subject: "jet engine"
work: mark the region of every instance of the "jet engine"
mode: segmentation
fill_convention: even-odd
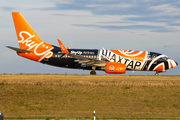
[[[126,72],[126,68],[125,64],[118,63],[114,62],[107,62],[106,65],[105,69],[106,73],[113,74],[124,74]]]

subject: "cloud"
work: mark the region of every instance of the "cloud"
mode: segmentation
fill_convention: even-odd
[[[53,15],[62,16],[66,16],[64,15],[69,16],[90,16],[93,14],[91,12],[87,11],[80,11],[74,10],[71,10],[67,11],[63,11],[59,12],[56,14],[51,14]]]
[[[126,29],[135,30],[150,30],[152,32],[173,32],[173,31],[175,32],[176,30],[167,30],[165,27],[161,26],[144,25],[132,25],[122,26],[118,25],[118,26],[113,25],[115,26],[109,25],[92,25],[78,24],[72,24],[73,26],[86,27],[94,27],[106,29],[115,30],[128,30]]]
[[[145,29],[149,30],[153,32],[172,32],[177,31],[179,30],[172,27],[179,26],[178,22],[180,18],[180,4],[179,0],[175,0],[171,1],[167,0],[125,0],[121,1],[117,0],[65,0],[60,0],[62,1],[56,0],[49,0],[49,1],[54,3],[54,7],[48,7],[40,8],[40,10],[46,10],[65,11],[63,10],[69,11],[75,10],[78,11],[87,11],[92,14],[88,14],[93,17],[98,15],[99,16],[106,16],[104,15],[113,16],[125,16],[123,15],[132,16],[134,17],[128,17],[115,20],[114,22],[110,21],[109,20],[100,22],[105,24],[104,26],[98,25],[98,22],[93,24],[89,26],[93,27],[97,27],[107,29],[112,29],[116,30],[125,29]],[[120,26],[117,24],[117,26],[113,26],[115,23],[119,23],[130,24],[127,26]],[[158,27],[154,24],[165,24],[162,26],[158,26]],[[80,24],[77,26],[90,27],[87,25],[80,25]],[[138,25],[140,24],[137,22],[141,22],[142,25]],[[113,25],[110,25],[111,22]],[[57,15],[59,14],[55,14],[53,15]]]
[[[176,16],[180,15],[180,8],[175,7],[177,6],[173,6],[170,4],[161,4],[163,5],[155,6],[151,6],[150,9],[151,9],[158,12],[158,15],[163,16],[165,15],[168,16],[166,15],[171,16]]]
[[[2,6],[1,9],[7,11],[11,11],[16,8],[13,7],[7,6]]]
[[[170,23],[171,26],[180,26],[180,23]]]

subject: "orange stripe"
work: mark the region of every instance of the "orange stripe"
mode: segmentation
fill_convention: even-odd
[[[161,65],[154,70],[155,71],[163,71],[164,69],[163,64]]]
[[[112,52],[122,57],[126,57],[129,58],[133,60],[139,61],[143,61],[145,57],[146,53],[146,51],[144,51],[140,54],[136,56],[131,56],[129,55],[137,54],[142,51],[134,51],[134,52],[127,55],[125,55],[120,52],[118,51],[120,50],[109,50]],[[127,53],[126,52],[126,54],[127,54]],[[143,58],[143,59],[142,60],[142,58]]]
[[[173,67],[172,62],[170,60],[170,65],[172,69]]]
[[[126,53],[126,54],[131,55],[139,53],[141,51],[134,51],[130,53]]]

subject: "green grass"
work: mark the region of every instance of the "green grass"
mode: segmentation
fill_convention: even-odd
[[[97,118],[101,119],[106,118],[112,119],[129,118],[180,118],[180,76],[124,76],[118,75],[114,76],[110,75],[98,75],[94,76],[86,75],[52,75],[24,74],[10,75],[0,75],[0,109],[3,113],[5,118],[57,118],[70,119],[74,118],[79,119],[89,119],[93,118],[93,112],[95,109]]]

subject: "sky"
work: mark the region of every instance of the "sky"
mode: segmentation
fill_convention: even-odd
[[[100,49],[104,48],[106,49],[129,50],[127,49],[136,50],[151,51],[161,53],[166,55],[180,64],[180,0],[25,0],[0,0],[0,53],[1,57],[0,62],[0,74],[7,73],[11,74],[20,73],[32,73],[69,74],[88,74],[91,72],[87,70],[68,69],[45,65],[17,56],[16,52],[4,47],[8,45],[11,46],[18,47],[18,44],[13,22],[11,12],[20,12],[26,20],[42,40],[48,43],[58,46],[57,38],[61,40],[65,46],[72,48]],[[161,74],[162,75],[180,75],[180,65]],[[127,71],[127,75],[152,75],[156,72]],[[106,74],[104,71],[97,71],[97,74]]]

